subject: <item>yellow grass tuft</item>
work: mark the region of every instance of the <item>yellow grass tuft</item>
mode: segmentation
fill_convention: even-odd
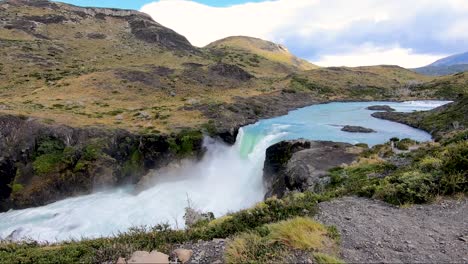
[[[318,250],[323,249],[326,244],[325,240],[330,240],[327,236],[327,230],[325,226],[308,218],[302,217],[298,217],[293,219],[273,224],[269,226],[270,233],[269,240],[273,242],[278,242],[291,248],[306,250]]]

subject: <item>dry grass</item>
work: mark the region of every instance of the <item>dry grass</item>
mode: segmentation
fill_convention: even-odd
[[[327,230],[325,226],[308,218],[299,217],[293,219],[273,224],[268,227],[270,231],[269,241],[273,242],[277,242],[293,249],[310,250],[316,251],[321,250],[330,243],[330,239],[327,235]]]
[[[336,254],[337,242],[331,238],[327,227],[309,218],[303,217],[297,217],[292,219],[267,225],[263,228],[261,233],[251,232],[242,233],[236,236],[229,243],[225,252],[225,259],[227,263],[260,263],[283,262],[288,260],[292,256],[293,252],[302,252],[302,254],[323,253],[318,256],[325,260],[327,255],[329,260],[337,260],[333,257],[326,254]],[[266,232],[262,236],[262,232]]]

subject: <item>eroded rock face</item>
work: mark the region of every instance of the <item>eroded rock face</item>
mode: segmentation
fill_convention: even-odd
[[[0,115],[0,211],[44,205],[70,196],[86,194],[99,187],[109,187],[127,184],[135,184],[151,169],[161,168],[172,162],[179,160],[182,156],[170,148],[169,140],[175,140],[176,144],[181,144],[179,135],[140,135],[121,130],[106,130],[98,128],[74,128],[62,125],[48,125],[36,120],[7,115]],[[203,150],[201,133],[191,136],[191,153],[182,153],[185,155],[190,154],[194,157],[201,157]]]
[[[264,181],[267,191],[265,198],[275,196],[280,197],[284,196],[287,192],[296,191],[319,190],[328,180],[328,170],[335,167],[353,162],[357,157],[356,147],[350,144],[326,141],[317,141],[295,140],[293,141],[284,141],[276,144],[268,148],[266,152],[266,159],[264,165]]]

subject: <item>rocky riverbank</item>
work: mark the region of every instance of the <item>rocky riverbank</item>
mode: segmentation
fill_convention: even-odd
[[[424,130],[430,133],[436,140],[441,138],[446,134],[455,131],[461,131],[468,128],[468,96],[465,95],[459,98],[453,103],[439,107],[430,111],[409,113],[391,112],[377,112],[372,114],[373,117],[379,118],[401,123]]]

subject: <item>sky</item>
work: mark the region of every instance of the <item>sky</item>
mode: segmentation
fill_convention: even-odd
[[[468,0],[297,0],[199,0],[195,1],[183,0],[64,0],[70,3],[83,6],[94,6],[136,9],[149,14],[158,22],[185,36],[193,45],[201,47],[222,38],[234,35],[241,35],[261,38],[285,45],[294,54],[321,66],[350,66],[392,64],[410,68],[424,66],[446,56],[468,51]]]

